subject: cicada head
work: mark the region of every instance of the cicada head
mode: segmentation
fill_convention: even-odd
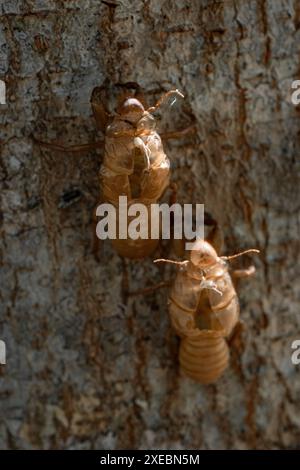
[[[145,111],[144,107],[140,101],[138,99],[134,98],[127,98],[119,107],[117,111],[120,116],[122,120],[128,121],[132,123],[136,123],[140,120],[143,115]]]
[[[191,252],[190,259],[193,265],[197,268],[202,269],[206,269],[210,267],[216,263],[218,259],[218,256],[214,248],[206,241],[201,239],[196,241]]]

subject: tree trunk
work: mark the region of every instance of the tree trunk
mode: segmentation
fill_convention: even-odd
[[[38,0],[8,0],[0,4],[0,77],[6,84],[6,105],[0,105],[1,129],[1,238],[2,244],[0,337],[7,345],[6,365],[1,366],[0,388],[1,400],[0,448],[167,448],[217,449],[224,448],[296,448],[300,437],[300,366],[291,364],[292,341],[300,338],[298,245],[299,223],[299,109],[291,103],[292,81],[299,78],[300,10],[297,0],[160,1]],[[179,203],[202,203],[224,229],[226,255],[252,247],[261,249],[255,278],[239,282],[238,292],[245,329],[231,350],[231,366],[215,385],[202,386],[182,376],[178,368],[178,341],[168,319],[168,288],[145,295],[132,296],[128,293],[172,278],[175,268],[154,265],[151,257],[140,261],[123,261],[107,241],[101,243],[98,261],[90,248],[93,235],[93,210],[99,199],[99,172],[103,151],[64,153],[38,145],[33,137],[68,145],[99,141],[89,102],[94,87],[107,84],[107,88],[134,81],[144,89],[147,102],[151,106],[164,91],[177,87],[186,97],[163,111],[159,130],[172,131],[195,123],[198,133],[165,143],[165,150],[171,160],[173,181],[177,182]]]

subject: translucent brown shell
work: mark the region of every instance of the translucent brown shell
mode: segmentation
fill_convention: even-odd
[[[223,374],[229,363],[229,350],[226,339],[230,336],[239,318],[239,306],[237,296],[225,263],[222,263],[217,256],[216,261],[205,273],[190,262],[178,272],[171,291],[169,306],[170,319],[175,330],[181,338],[179,354],[179,363],[183,373],[194,380],[204,384],[213,383]]]
[[[198,336],[194,337],[187,337],[182,339],[181,341],[179,353],[179,363],[184,374],[194,380],[203,384],[208,384],[217,381],[229,365],[229,349],[222,332],[207,330],[202,330]]]
[[[128,205],[138,202],[144,204],[148,209],[148,227],[150,236],[150,204],[158,201],[168,186],[170,166],[169,161],[164,151],[160,136],[155,130],[155,120],[148,111],[144,111],[141,117],[136,122],[128,121],[124,115],[116,115],[106,130],[104,161],[100,173],[103,200],[112,204],[116,207],[118,213],[119,196],[127,196]],[[141,258],[147,256],[156,249],[159,239],[152,239],[146,239],[130,240],[130,238],[113,240],[113,245],[120,255],[129,258]],[[131,223],[128,218],[127,226]]]

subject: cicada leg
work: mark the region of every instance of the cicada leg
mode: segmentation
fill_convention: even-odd
[[[47,142],[39,140],[34,138],[34,141],[38,144],[43,147],[62,152],[67,153],[73,153],[90,151],[96,149],[102,148],[104,143],[103,141],[99,141],[97,142],[78,145],[66,146],[61,145],[54,142]]]
[[[162,140],[179,139],[189,135],[197,134],[196,133],[197,130],[196,125],[192,124],[183,129],[175,131],[166,132],[160,133],[160,136]]]
[[[255,266],[253,265],[252,265],[247,268],[243,269],[238,269],[234,270],[231,274],[233,278],[237,279],[250,277],[251,276],[255,274],[256,270]]]
[[[187,135],[196,134],[197,129],[195,124],[191,124],[185,128],[180,130],[161,133],[159,132],[161,139],[165,140],[174,139],[179,139],[184,137]],[[155,105],[147,109],[148,112],[151,113],[155,112],[158,109],[172,96],[177,95],[184,99],[184,95],[177,89],[173,89],[163,94]],[[176,101],[175,97],[171,105]]]
[[[150,286],[145,288],[139,289],[136,291],[132,291],[128,293],[128,296],[132,296],[145,295],[150,294],[162,288],[170,287],[172,283],[171,281],[163,281],[155,285]]]
[[[238,322],[234,328],[232,333],[230,337],[227,341],[229,347],[232,348],[232,354],[234,362],[236,362],[240,360],[240,356],[244,348],[243,333],[245,330],[245,323],[241,321],[238,321]]]
[[[154,112],[164,104],[170,96],[175,95],[177,95],[181,97],[182,98],[184,98],[184,95],[177,89],[172,89],[174,90],[170,90],[162,95],[158,101],[155,105],[147,109],[147,110],[149,113],[153,113]],[[172,104],[176,101],[176,97],[172,103]]]

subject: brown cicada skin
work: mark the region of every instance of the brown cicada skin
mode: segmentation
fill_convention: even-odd
[[[207,241],[199,240],[194,243],[189,260],[181,264],[171,291],[169,301],[169,312],[172,325],[176,332],[181,337],[179,356],[180,366],[185,375],[202,384],[208,384],[217,381],[229,365],[229,350],[227,342],[239,320],[239,304],[235,288],[225,260],[230,258],[223,257],[219,258],[215,250]],[[245,277],[246,273],[253,274],[253,269],[246,271],[239,270],[239,277]]]
[[[49,143],[33,136],[33,140],[41,146],[61,152],[84,152],[105,147],[103,164],[100,173],[100,179],[102,191],[101,202],[111,203],[116,209],[117,221],[116,227],[119,227],[119,197],[127,196],[127,211],[133,204],[142,203],[148,219],[148,237],[134,240],[127,236],[123,239],[117,232],[117,239],[111,241],[121,256],[135,259],[145,257],[155,250],[159,242],[159,232],[157,238],[151,238],[151,225],[150,208],[151,204],[158,202],[168,186],[172,187],[173,198],[176,193],[176,185],[169,183],[170,163],[164,151],[161,138],[166,140],[182,137],[196,132],[195,124],[181,130],[168,132],[159,135],[155,130],[156,122],[152,114],[172,95],[184,96],[177,90],[170,90],[162,96],[155,106],[145,109],[141,101],[127,92],[120,97],[117,111],[113,116],[109,111],[106,105],[109,94],[106,83],[101,87],[96,87],[93,91],[91,98],[91,105],[98,130],[105,133],[105,140],[79,145],[72,145],[67,147],[56,142]],[[94,256],[98,259],[99,240],[96,236],[97,230],[94,230],[93,243]],[[139,89],[137,83],[129,82],[124,87]],[[135,216],[127,217],[127,227]],[[96,210],[93,219],[96,224]]]
[[[119,196],[127,196],[128,208],[135,203],[141,203],[146,206],[148,213],[148,239],[117,239],[112,242],[119,255],[130,258],[142,258],[152,253],[159,243],[159,239],[150,239],[150,205],[159,201],[169,184],[170,162],[164,151],[161,139],[155,128],[156,123],[152,113],[158,106],[145,110],[141,102],[135,98],[127,98],[121,105],[111,123],[107,126],[105,136],[105,153],[100,175],[103,201],[108,202],[114,205],[118,215]],[[168,93],[180,93],[176,90]],[[130,218],[127,219],[127,227],[130,222]]]

